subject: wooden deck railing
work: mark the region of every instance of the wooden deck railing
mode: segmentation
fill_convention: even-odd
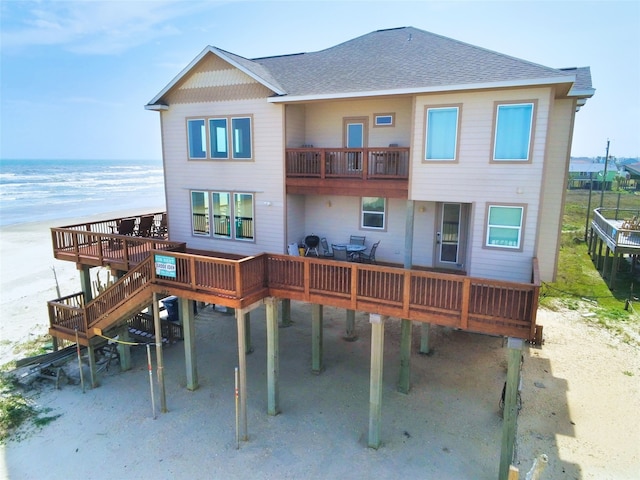
[[[342,148],[286,148],[286,176],[291,177],[342,178],[379,179],[408,179],[410,149],[405,147],[371,147],[358,149]]]
[[[164,252],[164,256],[174,257],[176,264],[176,278],[156,276],[155,282],[163,286],[196,291],[229,299],[244,299],[259,291],[267,295],[335,306],[444,325],[486,333],[532,338],[534,332],[539,288],[539,282],[527,284],[381,266],[284,255],[264,254],[238,261],[170,252]],[[537,261],[533,260],[532,277],[537,280]]]
[[[122,218],[118,217],[118,218],[94,221],[60,227],[60,229],[71,230],[75,230],[83,232],[102,233],[117,233],[117,227],[119,222]],[[159,227],[162,219],[165,212],[154,212],[149,214],[139,215],[135,215],[126,218],[136,218],[136,225],[138,224],[143,216],[154,215],[154,224]]]
[[[640,254],[640,231],[621,228],[622,219],[630,219],[634,217],[640,217],[640,209],[635,210],[627,209],[596,208],[594,211],[592,226],[601,238],[606,241],[610,248],[614,250],[621,248],[633,250],[637,249]]]
[[[48,308],[51,327],[56,329],[65,331],[70,335],[75,335],[76,329],[79,334],[86,335],[88,328],[84,307],[84,294],[79,292],[48,302]]]
[[[84,339],[92,337],[91,328],[108,326],[120,318],[107,319],[111,316],[118,317],[115,313],[118,309],[128,311],[135,310],[139,305],[149,303],[148,299],[144,301],[136,300],[136,296],[151,283],[152,263],[149,257],[143,262],[101,293],[98,297],[85,305],[85,298],[82,292],[74,294],[52,301],[48,302],[50,325],[50,331],[54,336],[57,331],[68,338],[77,332]]]
[[[163,250],[153,250],[150,257],[84,308],[69,306],[75,301],[70,297],[49,303],[52,327],[75,328],[90,335],[92,326],[103,328],[118,320],[116,313],[130,311],[120,306],[128,301],[133,304],[136,294],[150,284],[159,291],[186,297],[198,295],[214,303],[242,308],[269,295],[431,323],[484,333],[531,339],[534,335],[539,286],[536,259],[531,266],[534,283],[518,283],[382,266],[335,261],[318,258],[265,254],[235,260]],[[161,262],[175,265],[175,274],[170,270],[155,270],[156,255],[163,257]]]
[[[125,236],[106,232],[112,225],[116,225],[118,219],[115,219],[51,229],[54,258],[95,266],[110,265],[115,269],[127,271],[147,258],[151,250],[164,250],[183,251],[187,248],[184,242],[173,242],[159,238],[147,237]],[[162,213],[154,215],[162,217]]]

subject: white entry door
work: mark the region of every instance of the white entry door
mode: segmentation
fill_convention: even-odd
[[[467,222],[469,209],[467,204],[449,203],[442,203],[438,205],[438,222],[436,236],[435,266],[439,268],[461,270],[465,268],[466,238],[468,230]]]

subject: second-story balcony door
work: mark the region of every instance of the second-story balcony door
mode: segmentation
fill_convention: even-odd
[[[440,203],[437,208],[438,214],[436,238],[435,266],[439,268],[461,270],[465,269],[465,262],[466,240],[468,229],[468,205],[455,203]]]
[[[368,117],[346,118],[344,124],[345,147],[349,149],[361,149],[365,147],[367,143],[366,139],[368,134],[367,130],[368,126]],[[362,152],[347,152],[347,159],[348,160],[347,167],[348,171],[358,171],[362,170]]]

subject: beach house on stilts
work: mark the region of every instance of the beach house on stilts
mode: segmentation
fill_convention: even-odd
[[[250,59],[209,45],[144,107],[160,115],[166,195],[166,232],[144,236],[120,234],[116,220],[52,229],[55,258],[77,262],[86,286],[89,268],[105,264],[118,274],[120,280],[93,300],[87,287],[82,294],[50,302],[52,336],[74,340],[93,348],[107,331],[117,331],[143,308],[168,294],[179,298],[183,338],[194,344],[193,301],[233,307],[237,320],[241,395],[246,429],[245,323],[250,310],[266,307],[269,390],[268,413],[277,414],[278,307],[286,314],[290,300],[312,303],[312,328],[322,329],[322,305],[344,307],[347,329],[352,328],[353,311],[368,312],[371,326],[371,392],[369,446],[378,448],[385,321],[393,318],[402,323],[400,389],[408,392],[411,325],[421,325],[422,348],[428,349],[429,324],[442,325],[472,332],[500,335],[524,341],[535,339],[539,281],[555,279],[564,195],[575,114],[593,94],[589,68],[550,68],[410,27],[375,31],[321,51]],[[195,353],[187,348],[188,388],[197,388]],[[314,345],[311,368],[322,370],[322,345]],[[163,213],[155,214],[155,225],[161,224]]]

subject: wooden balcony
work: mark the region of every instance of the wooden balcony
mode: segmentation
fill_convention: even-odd
[[[632,254],[640,254],[640,230],[627,228],[624,228],[624,222],[634,218],[640,218],[640,210],[598,208],[594,210],[594,216],[592,222],[592,228],[597,234],[607,245],[612,251],[616,252]]]
[[[309,302],[447,326],[475,332],[534,339],[539,285],[536,259],[532,265],[532,283],[517,283],[390,267],[329,260],[320,258],[265,254],[239,259],[223,258],[164,250],[150,250],[147,259],[87,305],[73,296],[49,302],[51,335],[67,338],[77,329],[82,343],[87,344],[93,335],[93,328],[106,329],[121,322],[137,308],[148,303],[152,292],[238,308],[245,308],[269,296]],[[157,254],[174,267],[168,271],[155,269],[153,262]]]
[[[602,275],[608,277],[610,289],[614,290],[620,259],[627,254],[632,260],[632,269],[634,269],[640,254],[640,230],[626,227],[629,220],[640,218],[640,209],[634,210],[626,209],[596,208],[594,212],[589,240],[589,252],[595,264],[597,269],[602,269]],[[607,247],[603,256],[603,246]]]
[[[405,147],[379,147],[357,149],[339,148],[304,148],[286,149],[286,181],[287,193],[296,194],[367,196],[378,196],[383,187],[386,197],[408,199],[408,178],[410,149]]]
[[[120,218],[60,227],[51,229],[54,257],[61,260],[73,261],[79,265],[96,266],[108,266],[114,270],[128,271],[143,261],[148,257],[151,250],[164,250],[185,251],[186,244],[166,240],[166,231],[160,230],[160,224],[163,212],[153,214],[156,220],[152,236],[120,235],[116,233]]]

